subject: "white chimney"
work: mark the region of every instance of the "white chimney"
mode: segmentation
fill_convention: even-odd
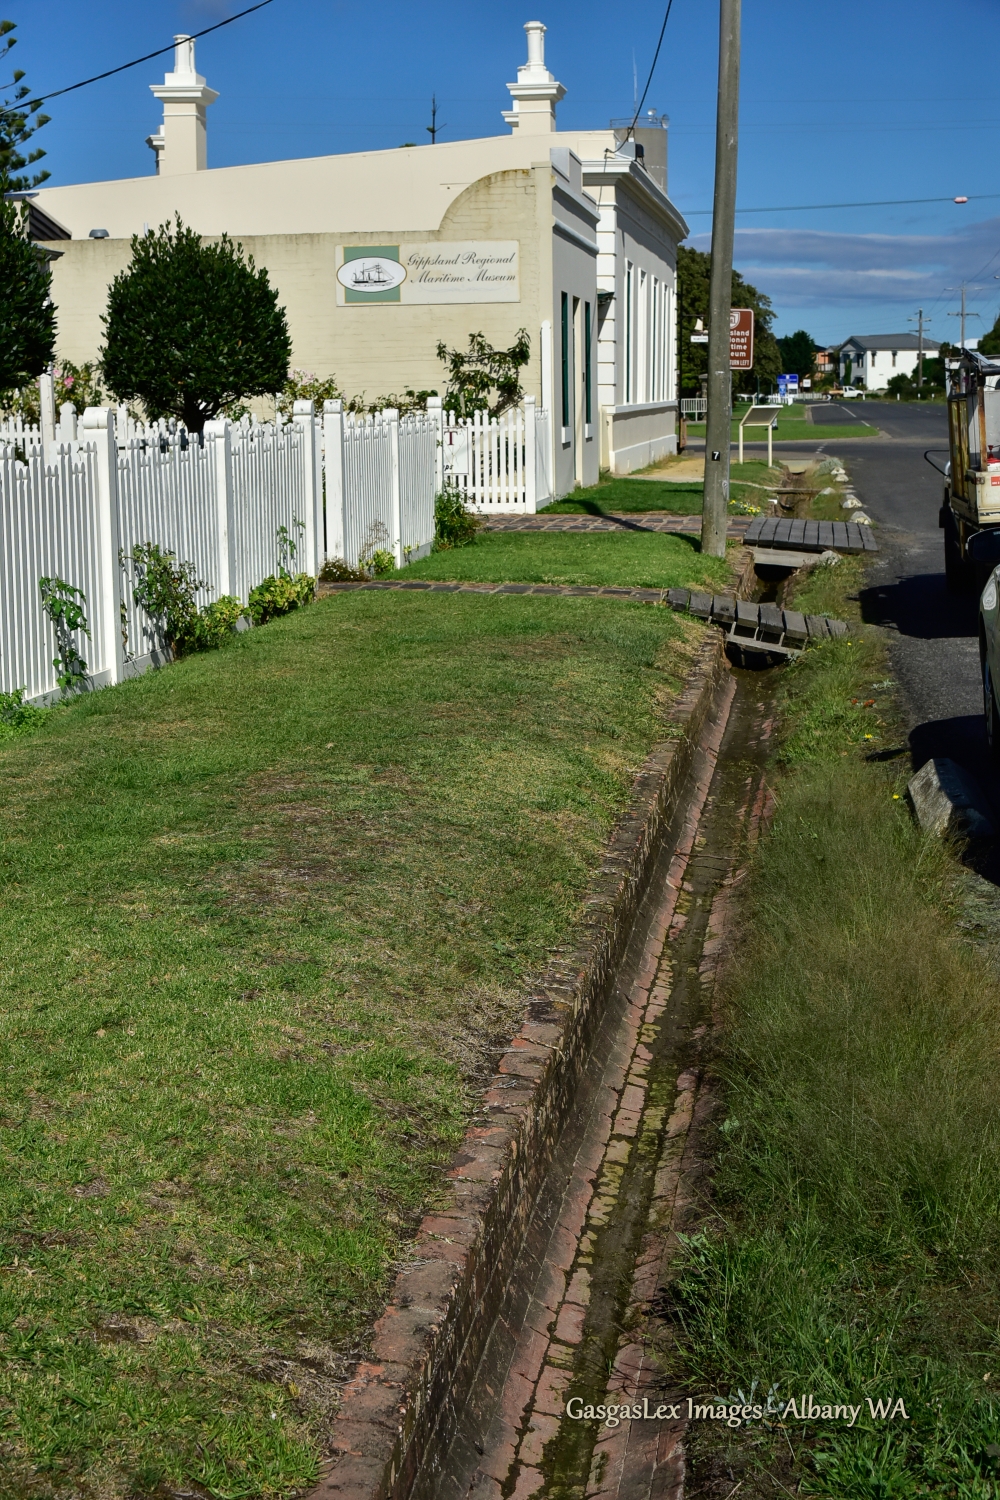
[[[541,22],[532,21],[525,24],[528,47],[528,62],[518,68],[518,81],[507,85],[513,101],[512,110],[502,112],[503,119],[510,125],[512,130],[524,134],[548,134],[556,131],[555,105],[564,97],[566,90],[544,65],[544,39],[546,28]]]
[[[177,175],[207,169],[206,108],[218,98],[218,93],[206,85],[205,78],[195,71],[195,39],[186,35],[176,35],[175,39],[174,71],[165,75],[163,84],[149,86],[155,97],[163,101],[164,111],[163,121],[159,131],[146,140],[156,154],[157,172],[162,175]]]

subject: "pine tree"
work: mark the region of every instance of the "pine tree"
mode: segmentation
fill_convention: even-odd
[[[0,392],[8,392],[37,377],[53,361],[57,314],[50,298],[50,273],[46,255],[27,238],[26,207],[0,197]]]
[[[17,175],[45,155],[44,149],[38,148],[26,155],[21,150],[36,130],[48,122],[50,117],[39,113],[42,101],[29,99],[30,90],[20,81],[26,76],[23,70],[13,69],[14,94],[8,99],[0,99],[0,192],[21,192],[36,187],[51,175],[45,170],[29,175]],[[15,29],[15,22],[0,19],[0,71],[6,71],[6,61],[17,40],[11,34]]]
[[[157,233],[132,237],[130,266],[115,278],[109,290],[102,364],[106,386],[119,401],[140,401],[149,419],[176,417],[192,432],[201,432],[205,422],[242,399],[281,391],[287,379],[291,347],[286,318],[266,273],[225,234],[218,243],[207,244],[177,216],[175,225],[162,224]]]

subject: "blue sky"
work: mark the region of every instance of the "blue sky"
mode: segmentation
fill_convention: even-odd
[[[932,338],[957,337],[958,284],[969,281],[970,336],[991,325],[1000,305],[1000,106],[969,70],[970,60],[1000,53],[1000,4],[995,0],[879,0],[867,5],[774,4],[774,0],[744,0],[739,204],[747,207],[984,194],[980,201],[859,209],[738,215],[737,265],[773,298],[779,334],[804,326],[824,344],[857,333],[899,332],[923,305]],[[537,17],[548,25],[547,61],[568,91],[558,113],[562,128],[598,127],[631,112],[634,58],[642,89],[662,19],[661,0],[610,7],[592,0],[502,0],[458,8],[397,0],[275,0],[266,9],[198,42],[198,67],[221,96],[208,115],[211,166],[426,142],[431,93],[436,91],[443,134],[451,138],[502,133],[507,83],[524,57],[523,21]],[[3,13],[18,23],[16,59],[34,90],[56,89],[165,44],[177,30],[195,31],[243,8],[236,0],[9,0]],[[647,104],[670,115],[669,194],[690,220],[693,244],[707,246],[712,188],[718,7],[713,0],[676,0]],[[38,135],[54,184],[146,174],[154,163],[143,139],[158,125],[159,107],[148,91],[170,63],[159,59],[51,103],[52,122]],[[978,123],[969,100],[985,96]]]

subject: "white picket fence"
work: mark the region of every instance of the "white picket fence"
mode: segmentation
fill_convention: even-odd
[[[426,411],[401,416],[390,409],[363,418],[344,414],[341,402],[327,402],[318,417],[311,402],[296,402],[291,422],[209,421],[200,440],[168,423],[138,425],[124,410],[89,409],[79,421],[69,403],[40,430],[16,419],[0,423],[0,692],[25,687],[28,701],[46,701],[57,693],[54,631],[41,606],[39,578],[56,576],[83,592],[90,636],[77,641],[93,687],[116,682],[164,659],[158,624],[134,603],[133,548],[152,542],[193,566],[201,585],[199,603],[233,594],[246,603],[250,590],[282,564],[278,530],[284,527],[296,546],[292,569],[316,575],[326,557],[341,557],[354,567],[367,565],[376,550],[390,551],[399,567],[429,552],[434,536],[434,496],[449,485],[459,489],[471,510],[532,513],[551,496],[548,414],[535,408],[533,400],[499,418],[457,419],[431,397]]]

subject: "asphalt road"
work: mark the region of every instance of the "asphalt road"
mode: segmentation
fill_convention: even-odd
[[[817,426],[831,426],[819,439],[815,450],[842,458],[860,500],[876,523],[880,554],[861,597],[863,618],[890,632],[893,675],[899,687],[909,735],[908,747],[915,770],[933,755],[947,755],[974,773],[1000,811],[1000,781],[989,759],[983,726],[977,635],[977,600],[947,593],[943,568],[943,534],[937,522],[944,480],[923,459],[925,449],[947,447],[947,420],[944,405],[852,401],[813,409]],[[880,428],[880,437],[837,440],[833,412],[840,410],[854,422],[860,418]],[[804,457],[810,450],[804,443],[775,447],[786,458]]]
[[[855,424],[866,419],[860,415],[859,408],[861,404],[855,397],[848,402],[815,403],[808,408],[811,412],[814,425],[824,426],[846,425]]]

